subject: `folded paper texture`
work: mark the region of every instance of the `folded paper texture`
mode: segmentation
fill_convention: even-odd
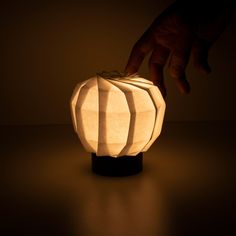
[[[113,85],[114,85],[121,89],[125,95],[128,103],[131,116],[129,128],[129,133],[127,141],[127,145],[124,148],[119,155],[126,155],[127,152],[130,155],[136,155],[140,152],[150,139],[154,125],[155,117],[156,110],[150,97],[146,91],[137,87],[133,85],[124,83],[117,81],[112,81]]]
[[[81,141],[83,145],[87,151],[92,152],[97,149],[98,143],[97,145],[97,140],[99,128],[99,116],[98,109],[99,111],[98,97],[97,80],[92,79],[94,80],[89,80],[80,90],[80,94],[79,94],[75,109],[77,125],[77,132]]]
[[[78,135],[83,145],[88,152],[96,153],[97,156],[109,156],[116,157],[126,155],[134,156],[141,152],[147,151],[152,144],[160,134],[165,110],[165,103],[159,90],[152,82],[138,76],[138,75],[117,77],[112,74],[111,78],[108,73],[102,73],[77,85],[72,96],[71,103],[71,110],[73,123],[75,131]],[[107,78],[102,78],[103,74]]]
[[[154,87],[152,81],[148,81],[148,83],[143,83],[148,80],[140,78],[140,81],[137,81],[137,79],[129,79],[131,80],[124,79],[120,80],[125,83],[132,84],[138,87],[146,90],[149,94],[151,98],[156,109],[156,114],[154,128],[152,134],[152,136],[150,140],[146,145],[142,151],[147,151],[152,144],[153,144],[156,139],[160,134],[162,126],[165,109],[165,103],[163,103],[162,95],[161,94],[159,90],[155,85]],[[135,80],[135,83],[132,82]]]
[[[98,83],[98,87],[99,95],[98,99],[99,103],[99,125],[98,144],[98,148],[96,153],[98,156],[102,156],[107,155],[108,152],[110,156],[116,156],[123,149],[126,144],[126,141],[128,136],[130,116],[129,109],[126,99],[125,95],[121,91],[121,90],[112,84],[107,80],[106,80],[101,77],[97,79]]]

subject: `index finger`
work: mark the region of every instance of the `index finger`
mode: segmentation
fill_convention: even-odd
[[[146,31],[141,38],[137,41],[132,49],[131,53],[129,57],[128,62],[125,68],[125,71],[129,74],[131,74],[136,73],[141,65],[142,62],[146,55],[153,49],[155,44],[154,39],[150,31]]]

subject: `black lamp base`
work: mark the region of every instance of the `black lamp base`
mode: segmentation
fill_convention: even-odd
[[[134,156],[123,156],[115,158],[110,156],[98,156],[97,157],[95,153],[92,153],[92,171],[97,174],[99,175],[110,176],[127,176],[137,174],[142,171],[143,167],[143,153],[139,153],[138,155]]]

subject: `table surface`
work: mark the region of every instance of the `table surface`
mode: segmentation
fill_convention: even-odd
[[[85,152],[71,126],[0,126],[1,132],[0,164],[1,182],[0,208],[1,222],[0,235],[28,235],[33,236],[38,235],[113,236],[170,236],[174,235],[187,236],[235,235],[236,216],[235,198],[236,130],[236,124],[232,122],[217,122],[213,123],[165,123],[160,137],[144,155],[144,171],[138,175],[127,177],[103,177],[91,173],[90,164],[90,154]]]

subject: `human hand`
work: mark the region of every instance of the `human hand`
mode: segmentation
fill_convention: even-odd
[[[185,9],[182,9],[176,2],[169,7],[159,16],[158,16],[147,30],[135,44],[132,50],[127,64],[125,70],[129,75],[137,72],[144,58],[151,52],[151,55],[149,61],[149,67],[151,79],[159,88],[165,98],[166,94],[166,89],[164,81],[164,67],[165,67],[175,82],[179,90],[183,93],[190,93],[190,86],[186,78],[185,71],[191,55],[192,56],[194,67],[203,72],[208,73],[211,71],[208,61],[208,53],[211,46],[218,37],[222,31],[221,28],[217,26],[217,20],[214,19],[214,24],[207,24],[200,18],[195,16],[189,12],[186,14]],[[200,24],[204,25],[203,31],[199,33]]]

